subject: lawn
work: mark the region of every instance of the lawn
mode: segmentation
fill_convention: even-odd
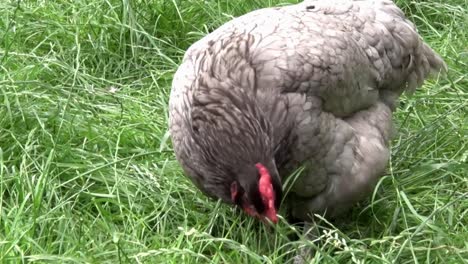
[[[167,128],[167,107],[172,77],[189,45],[231,18],[257,8],[281,4],[287,0],[242,1],[220,0],[150,0],[146,1],[116,0],[54,0],[2,0],[0,7],[0,263],[288,263],[298,247],[311,246],[312,242],[288,238],[298,231],[283,220],[274,228],[267,228],[233,209],[203,196],[185,177],[174,156]],[[322,243],[317,244],[315,263],[468,263],[468,37],[468,0],[440,0],[430,1],[400,0],[396,2],[418,27],[422,36],[447,62],[449,69],[447,76],[430,80],[412,96],[404,96],[395,116],[399,133],[392,142],[392,157],[387,171],[370,200],[358,205],[340,221],[332,223],[321,222]]]

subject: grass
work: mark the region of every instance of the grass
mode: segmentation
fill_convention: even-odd
[[[167,106],[172,76],[188,45],[231,18],[261,7],[279,5],[279,0],[252,1],[152,0],[147,1],[87,0],[61,1],[7,0],[0,3],[0,168],[0,263],[11,263],[288,263],[297,247],[311,245],[307,240],[289,240],[287,235],[297,232],[283,221],[274,229],[268,229],[229,207],[202,196],[184,176],[174,157],[167,131]],[[313,263],[463,263],[468,261],[468,99],[467,0],[412,1],[400,0],[398,4],[418,27],[425,40],[444,57],[450,69],[447,77],[429,81],[411,97],[404,97],[396,116],[400,132],[393,142],[391,161],[387,174],[382,178],[370,202],[361,203],[340,223],[333,226],[324,222],[321,228],[322,240]]]

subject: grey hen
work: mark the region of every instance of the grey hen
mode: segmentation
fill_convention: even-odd
[[[370,194],[384,171],[389,158],[389,141],[392,130],[392,115],[399,96],[405,91],[414,91],[429,75],[445,69],[444,61],[419,37],[415,27],[392,1],[383,0],[357,1],[309,1],[284,7],[261,9],[232,20],[190,46],[174,78],[170,100],[170,130],[176,155],[185,172],[199,189],[210,196],[241,207],[250,215],[276,222],[282,196],[282,183],[291,172],[302,165],[306,169],[296,181],[286,198],[295,218],[308,221],[314,213],[336,216]]]

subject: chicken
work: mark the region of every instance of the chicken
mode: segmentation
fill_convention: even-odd
[[[390,155],[389,144],[393,129],[392,114],[396,107],[398,98],[404,91],[413,92],[429,75],[446,69],[444,62],[419,36],[415,27],[391,0],[358,1],[323,0],[305,2],[283,7],[261,9],[233,19],[195,43],[188,49],[174,77],[169,105],[169,126],[176,156],[186,174],[200,190],[207,195],[240,207],[248,214],[263,220],[278,221],[277,213],[284,199],[294,218],[310,222],[314,213],[334,217],[344,212],[357,202],[369,196],[386,167]],[[290,174],[301,165],[305,168],[283,200],[282,185]]]

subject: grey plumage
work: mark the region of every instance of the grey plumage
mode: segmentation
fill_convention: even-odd
[[[232,204],[229,187],[237,175],[247,173],[256,162],[263,162],[272,173],[283,178],[300,165],[307,167],[286,198],[295,217],[308,220],[311,213],[324,213],[334,216],[347,209],[357,201],[368,196],[385,169],[389,156],[388,144],[392,131],[392,115],[399,96],[405,91],[414,91],[432,73],[445,69],[444,61],[421,39],[414,26],[393,2],[384,0],[366,1],[308,1],[295,5],[257,10],[230,21],[192,45],[187,51],[174,79],[170,100],[170,130],[176,155],[186,173],[204,193]]]

